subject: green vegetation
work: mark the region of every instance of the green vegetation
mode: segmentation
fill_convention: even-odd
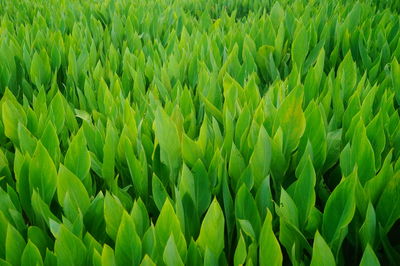
[[[400,260],[400,114],[400,21],[398,1],[250,0],[213,1],[209,0],[122,0],[90,1],[0,0],[0,265],[278,265],[359,265],[397,264]]]

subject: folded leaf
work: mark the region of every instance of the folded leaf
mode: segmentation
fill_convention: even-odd
[[[259,261],[260,265],[282,265],[283,259],[281,249],[272,229],[272,215],[268,209],[267,215],[261,230],[260,238],[259,243],[260,247],[259,252]]]
[[[391,178],[383,192],[377,205],[376,210],[377,217],[386,232],[388,232],[392,226],[400,217],[400,206],[398,203],[400,199],[400,195],[399,191],[400,187],[400,172],[391,177]]]
[[[142,256],[142,248],[141,241],[136,231],[134,223],[132,217],[125,212],[123,212],[121,222],[118,231],[116,240],[115,251],[115,260],[118,265],[137,265],[140,263]]]
[[[39,140],[38,142],[29,167],[29,182],[32,189],[36,189],[40,195],[43,200],[48,204],[50,203],[56,190],[57,184],[57,173],[56,168],[48,152]]]
[[[163,255],[163,259],[166,265],[169,266],[183,266],[184,264],[180,256],[176,246],[175,243],[174,238],[172,233],[169,238],[165,247]]]
[[[89,196],[84,186],[77,176],[75,176],[72,172],[62,165],[60,165],[57,181],[57,194],[58,200],[61,206],[64,207],[64,199],[67,192],[70,198],[76,203],[83,214],[85,213],[90,204]]]
[[[310,265],[315,266],[319,265],[328,266],[334,266],[336,265],[334,257],[328,245],[318,231],[317,231],[315,235],[314,240],[312,256],[311,263]]]
[[[165,112],[164,110],[159,107],[155,113],[154,128],[155,135],[160,144],[161,152],[161,161],[166,164],[169,168],[171,176],[171,182],[174,182],[176,175],[181,163],[181,143],[177,128],[173,121],[171,119]]]
[[[164,250],[167,244],[169,238],[172,233],[174,237],[174,242],[176,245],[178,251],[181,258],[185,258],[187,250],[186,243],[180,222],[169,199],[167,199],[164,204],[159,215],[155,226],[155,230],[159,247],[162,250]]]
[[[43,263],[41,255],[38,248],[30,241],[29,240],[27,244],[25,247],[21,257],[21,261],[22,265],[27,265],[32,266],[43,265]]]
[[[56,234],[56,239],[54,249],[56,255],[57,253],[57,263],[60,265],[85,265],[87,253],[86,252],[86,248],[81,239],[76,236],[71,232],[62,224],[57,235]]]
[[[360,264],[360,266],[379,266],[380,264],[380,263],[373,250],[370,245],[367,245],[364,251]]]
[[[69,169],[73,173],[82,181],[87,177],[90,169],[91,164],[90,159],[90,155],[88,150],[86,146],[86,141],[84,133],[82,127],[78,132],[73,138],[70,144],[67,152],[65,156],[64,163],[65,167]]]
[[[355,195],[356,174],[354,172],[352,175],[344,179],[335,189],[329,197],[324,210],[323,217],[322,232],[325,239],[332,248],[333,252],[337,252],[338,251],[347,232],[347,226],[352,221],[355,211],[356,204]]]
[[[200,248],[205,251],[208,248],[213,255],[217,257],[220,255],[224,248],[224,223],[225,219],[224,218],[223,213],[217,200],[215,198],[209,207],[201,225],[199,236],[196,241]]]
[[[7,261],[14,265],[20,265],[21,263],[21,257],[23,253],[25,245],[25,241],[21,235],[13,226],[9,224],[7,228],[7,230],[5,242],[5,257]]]

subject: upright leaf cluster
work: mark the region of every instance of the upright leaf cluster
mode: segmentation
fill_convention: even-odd
[[[0,265],[307,265],[361,265],[398,264],[400,256],[398,233],[400,228],[400,22],[398,1],[217,0],[133,0],[80,1],[32,0],[0,1]]]

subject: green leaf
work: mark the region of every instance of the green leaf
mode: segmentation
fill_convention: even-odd
[[[280,246],[278,241],[275,236],[273,232],[272,225],[272,215],[268,209],[267,215],[265,220],[261,231],[259,243],[260,247],[259,252],[259,262],[261,266],[268,265],[282,265],[283,258]]]
[[[221,149],[221,153],[224,155],[225,154],[230,154],[231,152],[232,147],[234,143],[233,139],[234,129],[234,124],[232,114],[228,110],[225,112],[223,125],[225,130],[225,134],[223,142],[223,145]],[[203,125],[202,129],[204,128],[203,132],[204,140],[201,141],[205,144],[202,146],[206,146],[209,133],[205,130],[205,122],[203,122],[204,127]],[[201,135],[202,131],[200,131]]]
[[[375,162],[374,151],[367,137],[366,132],[364,125],[361,122],[355,131],[352,142],[352,151],[353,161],[357,162],[358,170],[358,175],[360,179],[361,184],[363,185],[370,179],[375,176]]]
[[[315,66],[313,68],[309,69],[307,63],[311,61],[308,60],[312,57],[312,53],[316,47],[315,47],[310,54],[310,55],[304,64],[304,69],[303,67],[302,73],[304,73],[304,71],[308,71],[304,85],[305,89],[304,94],[304,99],[306,106],[313,99],[315,99],[318,95],[319,97],[320,89],[320,85],[321,79],[324,73],[323,71],[324,65],[325,55],[325,51],[323,48],[319,51],[318,56],[316,60]]]
[[[344,148],[341,153],[340,156],[340,166],[342,175],[346,176],[350,175],[353,171],[355,166],[354,157],[353,155],[352,157],[352,150],[350,144],[348,143]]]
[[[102,252],[101,259],[102,265],[115,266],[116,266],[116,263],[113,249],[109,246],[106,244],[104,244]]]
[[[391,74],[393,86],[395,88],[400,88],[400,65],[397,60],[394,56],[391,66],[392,73]],[[399,90],[395,90],[395,94],[396,98],[398,104],[400,104],[400,92]]]
[[[204,261],[203,265],[217,266],[218,264],[218,257],[214,255],[214,253],[207,247],[204,253]]]
[[[238,222],[242,231],[254,241],[257,239],[256,232],[255,234],[254,229],[252,225],[249,220],[239,219],[237,219]]]
[[[134,222],[131,216],[127,212],[123,212],[121,223],[119,227],[117,237],[116,239],[115,254],[116,263],[119,265],[137,265],[140,263],[142,255],[142,248],[141,241],[136,231]]]
[[[279,240],[281,244],[285,247],[288,253],[290,252],[290,260],[294,263],[298,262],[298,261],[302,260],[303,255],[305,250],[310,253],[312,249],[309,243],[306,238],[300,230],[287,219],[283,217],[279,220],[280,225]]]
[[[262,45],[258,50],[258,56],[256,57],[257,63],[262,71],[260,72],[263,74],[263,78],[266,80],[270,79],[274,81],[275,80],[279,79],[280,75],[276,66],[274,59],[273,60],[274,47],[273,47],[269,45]]]
[[[279,240],[281,244],[285,247],[289,255],[290,260],[294,263],[301,259],[303,249],[306,249],[311,252],[311,248],[306,239],[299,229],[299,218],[298,211],[297,207],[295,203],[288,193],[282,188],[279,207],[276,205],[276,213],[280,216],[279,223],[280,227],[279,236]]]
[[[373,250],[369,244],[368,244],[365,249],[360,263],[360,266],[380,266],[380,263]]]
[[[196,241],[200,248],[205,251],[208,247],[214,255],[218,257],[224,249],[224,221],[225,221],[223,213],[217,200],[215,198],[211,204],[203,220],[200,231],[199,236]]]
[[[278,127],[281,127],[283,134],[283,148],[284,154],[289,154],[296,149],[303,134],[305,130],[306,123],[304,114],[302,110],[303,91],[300,87],[296,87],[298,88],[293,89],[289,95],[284,99],[282,103],[279,107],[277,115],[275,119],[274,126],[274,132],[278,131]]]
[[[344,98],[346,102],[350,97],[352,94],[357,81],[357,68],[355,63],[353,60],[352,56],[351,51],[348,51],[342,62],[341,62],[337,71],[341,86],[343,90]]]
[[[169,238],[172,233],[174,237],[174,241],[176,245],[181,258],[185,258],[186,254],[186,242],[182,231],[182,227],[171,203],[169,199],[165,200],[165,201],[157,220],[155,227],[158,243],[160,246],[161,250],[164,250]]]
[[[240,85],[232,76],[227,73],[224,77],[223,82],[223,93],[225,101],[224,100],[224,105],[229,112],[235,116],[236,114],[236,105],[239,99],[238,95],[242,94],[243,89]]]
[[[30,74],[31,79],[35,84],[38,88],[42,86],[46,86],[50,83],[51,77],[51,69],[49,61],[49,57],[44,49],[42,49],[39,53],[35,52],[31,61]]]
[[[87,145],[84,133],[83,126],[73,138],[68,148],[68,150],[65,156],[64,164],[66,168],[67,168],[74,174],[82,181],[88,176],[91,164],[89,152],[86,145]]]
[[[55,254],[48,249],[47,248],[45,257],[44,261],[44,265],[47,266],[53,265],[57,265],[57,258]]]
[[[239,241],[238,242],[234,255],[234,264],[235,266],[244,264],[247,256],[246,245],[245,241],[242,234],[240,233]]]
[[[238,118],[237,121],[235,129],[235,143],[240,143],[241,138],[243,138],[246,134],[250,126],[251,120],[251,114],[248,105],[245,105]],[[253,86],[256,86],[254,80],[255,79],[251,79],[249,83],[254,84]],[[257,103],[258,105],[258,100]]]
[[[296,227],[299,228],[298,209],[295,203],[289,194],[282,188],[281,189],[281,193],[280,197],[279,208],[277,206],[276,210],[278,215],[286,220]]]
[[[93,265],[97,265],[101,264],[101,257],[102,247],[100,243],[88,232],[86,232],[85,236],[84,234],[83,240],[87,248],[88,255],[87,259],[87,263]],[[92,256],[89,254],[93,254]]]
[[[374,150],[375,160],[375,169],[379,169],[381,167],[382,153],[384,151],[386,144],[386,138],[381,137],[385,135],[384,128],[385,130],[384,123],[382,112],[379,112],[372,120],[368,125],[366,128],[366,132],[372,146]]]
[[[400,173],[398,172],[393,176],[391,177],[378,202],[376,209],[377,218],[383,227],[386,232],[388,232],[392,226],[400,217]]]
[[[251,194],[246,185],[243,184],[239,190],[236,196],[235,205],[235,213],[236,219],[241,220],[246,220],[250,222],[251,226],[254,231],[256,237],[258,237],[260,233],[261,225],[261,221],[257,206],[255,201]]]
[[[22,254],[21,261],[22,265],[34,266],[43,265],[43,263],[41,255],[38,248],[29,240]]]
[[[369,244],[372,245],[374,244],[376,231],[376,216],[375,211],[373,205],[369,201],[364,222],[360,228],[359,233],[361,242],[364,248]]]
[[[73,174],[72,172],[62,165],[60,165],[58,176],[57,189],[57,195],[59,203],[64,208],[64,202],[66,194],[68,193],[70,198],[78,205],[80,209],[83,214],[85,213],[90,204],[89,196],[84,186],[78,177]]]
[[[135,224],[135,228],[137,233],[139,237],[143,237],[144,234],[150,224],[149,216],[147,211],[146,206],[140,198],[134,202],[131,212],[131,216]]]
[[[57,172],[53,162],[49,154],[45,148],[39,140],[34,153],[29,167],[29,182],[32,189],[36,189],[40,195],[43,200],[48,204],[50,203],[56,190],[57,184]]]
[[[20,148],[22,153],[28,153],[32,156],[34,153],[35,149],[37,145],[37,140],[32,134],[23,124],[19,122],[18,125],[18,136]]]
[[[276,38],[274,44],[274,56],[275,62],[280,62],[282,58],[282,49],[284,44],[285,38],[285,25],[283,21],[281,21],[278,29]],[[275,7],[275,4],[279,4],[276,1],[273,8]],[[283,18],[283,16],[282,15],[279,19]],[[280,10],[283,11],[283,10],[284,9]]]
[[[29,170],[30,156],[26,153],[24,157],[17,149],[15,153],[14,164],[14,172],[16,181],[16,188],[20,199],[21,205],[28,217],[32,218],[33,216],[32,210],[31,195],[32,191],[31,191],[29,183]]]
[[[363,121],[361,119],[361,115],[360,111],[361,107],[359,91],[357,90],[356,92],[349,97],[348,102],[347,108],[343,114],[342,125],[343,123],[343,133],[345,133],[346,139],[350,139],[354,134],[355,129],[354,128],[360,124],[363,124]],[[342,99],[338,99],[338,101],[342,102]],[[339,110],[335,110],[336,114]],[[338,88],[335,92],[340,90]]]
[[[312,257],[310,266],[334,266],[336,265],[334,257],[328,245],[318,231],[317,231],[314,238]]]
[[[41,217],[48,227],[50,223],[50,219],[55,221],[59,221],[57,217],[51,212],[49,205],[44,202],[37,191],[35,190],[34,189],[32,195],[31,199],[33,210],[37,217]]]
[[[102,264],[101,260],[101,256],[99,252],[100,251],[94,250],[90,252],[94,255],[92,255],[91,261],[90,263],[94,266],[101,266]]]
[[[102,175],[109,187],[113,187],[112,186],[114,179],[114,174],[115,158],[117,143],[118,143],[117,134],[116,130],[110,120],[107,121],[107,122],[105,142],[103,148],[103,156]]]
[[[296,64],[297,68],[298,69],[302,69],[301,68],[306,57],[308,53],[309,45],[309,39],[307,30],[304,28],[303,23],[299,22],[295,33],[295,37],[292,44],[291,53],[292,59],[295,64]]]
[[[24,231],[25,227],[24,218],[23,218],[19,204],[18,197],[15,193],[15,192],[12,188],[8,186],[6,191],[4,191],[1,187],[0,190],[0,211],[11,224],[16,227],[16,229],[20,231]]]
[[[275,2],[272,7],[270,12],[271,20],[273,26],[277,27],[284,18],[285,16],[285,10],[284,10],[279,2]]]
[[[4,259],[0,259],[0,265],[5,266],[12,266],[12,264],[11,264],[5,260]]]
[[[341,146],[342,129],[339,129],[339,130],[328,132],[327,137],[327,153],[326,160],[324,165],[324,169],[328,169],[332,167],[337,161],[340,156]]]
[[[159,143],[161,151],[161,161],[169,167],[170,173],[171,182],[174,183],[175,178],[179,168],[181,164],[181,143],[177,128],[175,124],[169,116],[165,112],[162,108],[158,107],[155,113],[154,126],[154,132],[157,139]]]
[[[182,196],[186,193],[190,196],[194,204],[195,204],[196,210],[199,216],[202,215],[207,208],[211,197],[208,178],[207,173],[201,161],[198,161],[192,170],[196,170],[197,174],[193,174],[185,164],[183,164],[181,177],[179,187],[179,189]]]
[[[119,199],[107,192],[104,199],[104,216],[106,224],[106,231],[110,238],[114,240],[116,239],[119,227],[121,222],[122,216],[124,209]]]
[[[140,265],[141,266],[156,266],[156,265],[148,255],[146,254],[143,259]]]
[[[206,109],[210,114],[213,117],[219,122],[222,123],[223,121],[223,113],[208,99],[202,94],[200,94],[200,98],[204,104]]]
[[[132,181],[135,189],[140,196],[144,198],[148,197],[148,178],[147,165],[147,161],[143,147],[141,146],[140,152],[139,159],[137,159],[134,153],[132,145],[127,137],[124,147],[125,155],[128,166],[131,176]]]
[[[242,155],[234,143],[232,143],[230,156],[229,159],[229,167],[228,169],[229,175],[232,179],[233,186],[236,187],[239,181],[240,177],[246,166],[245,163],[244,159]]]
[[[166,265],[169,266],[183,266],[184,264],[180,256],[175,243],[173,234],[171,234],[168,240],[163,253],[163,259]]]
[[[355,195],[356,175],[353,171],[353,174],[342,181],[334,190],[330,196],[325,206],[323,217],[322,232],[325,239],[329,243],[335,253],[339,249],[344,238],[347,233],[347,226],[352,220],[355,212],[356,204]]]
[[[55,253],[57,256],[57,261],[58,265],[85,265],[87,253],[86,252],[86,248],[81,239],[76,236],[63,225],[62,224],[57,235],[56,234],[56,239],[54,249]]]
[[[393,167],[391,161],[392,161],[393,153],[391,150],[386,157],[381,169],[377,175],[366,182],[364,187],[372,203],[375,204],[379,199],[379,198],[382,194],[387,184],[394,174],[393,171]]]
[[[145,233],[142,239],[142,244],[143,254],[149,254],[155,261],[155,259],[160,257],[161,255],[159,249],[157,249],[157,238],[154,225],[152,223]]]
[[[256,194],[255,201],[256,199],[257,207],[258,207],[261,220],[264,220],[267,212],[267,207],[271,212],[273,208],[273,206],[272,195],[270,183],[270,176],[267,176],[262,182]]]
[[[314,188],[316,183],[316,177],[315,172],[310,158],[307,154],[307,159],[298,179],[293,185],[293,189],[291,194],[293,198],[294,202],[296,202],[299,213],[299,220],[300,228],[304,227],[310,215],[310,213],[315,204],[316,196]]]
[[[43,230],[36,226],[30,226],[28,229],[27,237],[29,241],[27,242],[31,241],[38,249],[41,253],[43,259],[44,258],[46,254],[46,249],[50,247],[51,241],[50,237],[46,234]]]
[[[199,216],[203,215],[204,213],[207,209],[210,203],[211,199],[211,192],[209,176],[208,175],[207,170],[201,160],[198,160],[194,165],[192,168],[193,178],[194,176],[195,192],[196,202]]]
[[[64,126],[65,120],[65,112],[63,104],[63,97],[60,91],[59,90],[52,100],[50,104],[49,111],[49,116],[51,120],[55,126],[57,130],[57,134],[60,134]]]
[[[362,8],[361,4],[357,2],[357,3],[354,4],[351,10],[348,14],[345,20],[345,25],[346,25],[349,32],[353,32],[359,24],[363,8]]]
[[[163,184],[159,178],[153,173],[152,182],[152,189],[153,199],[155,204],[160,211],[161,211],[162,208],[167,198],[168,199],[169,198],[168,194]]]
[[[6,249],[5,259],[13,265],[21,265],[21,257],[23,253],[25,245],[26,245],[25,241],[19,232],[10,224],[8,224],[5,242],[6,246],[5,251]]]
[[[261,184],[262,181],[266,178],[269,173],[270,169],[271,157],[271,145],[269,137],[264,127],[261,127],[259,133],[256,144],[255,144],[253,152],[250,158],[249,164],[250,164],[254,178],[255,187],[258,188]]]
[[[2,117],[4,128],[4,135],[12,140],[16,144],[18,144],[18,124],[20,123],[25,127],[27,123],[27,117],[23,107],[19,104],[14,95],[7,89],[4,94],[2,101]]]
[[[200,251],[194,240],[192,238],[189,245],[187,254],[186,261],[185,263],[188,265],[199,265],[201,264],[203,260],[201,256]]]
[[[46,148],[56,167],[58,167],[58,166],[60,159],[60,145],[57,134],[56,130],[51,122],[49,122],[45,128],[40,139],[41,142],[45,148]]]
[[[224,209],[225,217],[226,224],[227,236],[230,241],[232,241],[233,235],[233,231],[235,226],[234,205],[231,192],[230,192],[226,170],[222,170],[222,178],[221,183],[222,200]],[[221,163],[221,157],[218,158],[220,159],[219,163]],[[219,152],[217,156],[220,156]]]
[[[1,214],[0,212],[0,256],[4,258],[5,258],[6,252],[6,240],[8,227],[8,223],[7,219],[2,212]]]
[[[196,161],[202,157],[202,152],[198,144],[185,134],[183,134],[182,137],[182,156],[184,160],[189,166],[193,166],[196,162]]]
[[[104,196],[102,192],[99,192],[92,200],[90,205],[86,211],[84,215],[84,221],[85,229],[89,231],[97,240],[103,239],[106,235],[106,225],[104,211]]]
[[[313,155],[311,158],[316,171],[317,173],[322,169],[327,157],[327,151],[328,153],[327,144],[327,135],[322,110],[314,100],[308,106],[305,112],[306,122],[306,128],[303,136],[300,142],[299,147],[300,152],[305,151],[309,142],[312,147]]]

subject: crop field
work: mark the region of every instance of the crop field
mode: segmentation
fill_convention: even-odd
[[[164,265],[168,266],[185,265],[398,265],[400,260],[400,1],[394,0],[240,0],[0,0],[0,265]]]

